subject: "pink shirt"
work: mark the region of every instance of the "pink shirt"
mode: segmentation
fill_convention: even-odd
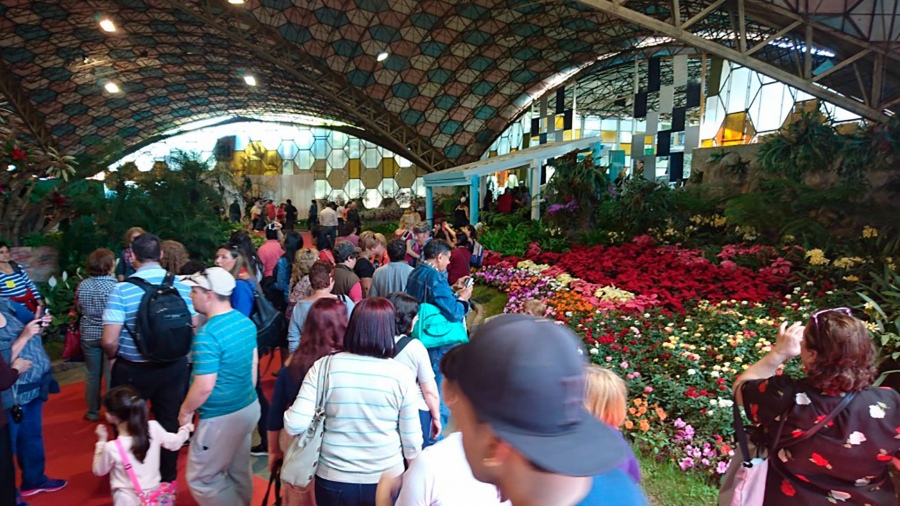
[[[284,251],[278,241],[274,239],[265,241],[263,245],[260,246],[257,253],[264,267],[264,277],[272,276],[278,260],[284,255]]]

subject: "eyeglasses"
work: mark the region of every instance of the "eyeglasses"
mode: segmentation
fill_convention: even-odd
[[[819,326],[818,317],[824,314],[832,312],[837,312],[848,316],[852,316],[852,312],[851,309],[844,307],[838,307],[840,308],[827,309],[818,311],[812,314],[811,318],[813,322],[816,335],[818,337]]]

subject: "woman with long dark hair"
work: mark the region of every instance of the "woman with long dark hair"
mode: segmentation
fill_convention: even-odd
[[[396,327],[393,307],[387,299],[375,297],[362,300],[351,315],[344,343],[344,351],[319,359],[310,368],[295,401],[284,414],[284,430],[291,436],[306,432],[315,413],[319,374],[327,374],[327,391],[323,393],[325,403],[324,438],[316,472],[315,487],[316,502],[319,506],[374,505],[376,487],[381,475],[398,476],[404,471],[404,458],[408,463],[418,456],[423,442],[416,401],[414,374],[404,365],[394,360]]]
[[[263,277],[264,271],[262,262],[257,253],[257,251],[247,231],[241,230],[232,234],[228,243],[235,244],[240,252],[244,255],[247,260],[248,264],[252,269],[255,278],[257,282],[261,282]]]
[[[160,447],[176,452],[181,448],[195,427],[189,423],[180,427],[177,433],[169,433],[155,420],[148,420],[148,408],[138,391],[129,386],[121,386],[109,390],[103,400],[107,421],[117,427],[118,439],[109,442],[106,425],[98,425],[95,431],[98,437],[93,459],[93,475],[100,476],[109,474],[114,506],[136,506],[146,503],[141,499],[163,491],[174,493],[174,485],[162,484],[159,469]]]
[[[337,299],[325,298],[316,301],[312,306],[303,326],[302,332],[304,337],[297,350],[290,356],[288,365],[281,370],[275,385],[267,422],[269,452],[268,457],[270,470],[274,469],[274,463],[283,458],[282,446],[279,442],[279,436],[284,426],[284,412],[295,400],[308,370],[319,359],[325,356],[342,350],[344,337],[348,323],[347,310],[343,302]],[[311,487],[295,490],[290,484],[284,483],[284,494],[311,494],[315,490]]]
[[[252,263],[244,253],[238,244],[230,242],[222,245],[216,250],[215,265],[228,271],[236,278],[236,285],[230,297],[232,307],[249,318],[254,308],[254,293],[258,288],[258,283],[256,277],[256,271]]]
[[[303,247],[304,241],[302,235],[297,232],[290,232],[284,237],[283,244],[284,255],[277,261],[275,269],[275,281],[274,288],[284,294],[284,304],[287,305],[292,285],[292,273],[297,251]]]

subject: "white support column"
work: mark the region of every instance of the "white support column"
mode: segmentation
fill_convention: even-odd
[[[542,159],[535,159],[532,160],[529,172],[530,177],[529,190],[531,194],[531,219],[537,222],[540,218],[541,182],[541,172]]]

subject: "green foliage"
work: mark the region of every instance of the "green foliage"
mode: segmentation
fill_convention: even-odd
[[[48,236],[48,242],[59,250],[61,270],[70,272],[83,265],[86,256],[96,248],[105,247],[118,251],[122,248],[122,236],[129,227],[140,226],[164,238],[182,242],[195,259],[210,260],[217,246],[228,239],[236,226],[219,217],[219,209],[224,206],[223,194],[235,184],[230,169],[212,168],[196,154],[175,151],[168,161],[169,170],[155,170],[142,173],[127,164],[109,175],[106,182],[111,192],[104,195],[101,183],[93,181],[81,181],[70,186],[71,196],[70,205],[74,216],[60,224],[58,235]]]
[[[881,273],[872,272],[869,276],[870,283],[859,287],[858,295],[864,302],[863,308],[867,315],[875,322],[877,329],[874,333],[877,343],[882,351],[882,362],[889,357],[895,361],[900,359],[900,274],[886,266]]]
[[[672,215],[675,205],[673,198],[674,191],[666,185],[639,178],[631,180],[626,184],[616,199],[604,201],[599,207],[597,221],[599,226],[606,229],[624,232],[629,235],[642,235],[652,228],[664,227]]]
[[[381,221],[379,222],[364,222],[362,227],[363,231],[369,231],[383,234],[389,242],[394,237],[394,233],[398,228],[398,221]]]
[[[574,227],[584,231],[591,228],[595,210],[601,202],[610,198],[610,182],[606,171],[594,164],[593,158],[588,156],[579,161],[577,150],[549,162],[554,168],[554,172],[547,184],[547,201],[551,204],[545,215],[547,220],[559,227],[570,229]],[[572,208],[563,207],[573,202],[577,205]]]
[[[558,252],[568,251],[570,244],[569,239],[556,229],[549,229],[541,222],[526,220],[517,224],[508,226],[504,228],[487,228],[479,236],[478,240],[486,249],[500,253],[505,256],[523,256],[532,242],[537,243],[543,251]]]
[[[759,165],[763,172],[779,177],[783,177],[796,182],[801,182],[806,174],[814,172],[825,172],[832,168],[843,146],[843,139],[818,109],[812,112],[801,111],[799,119],[787,125],[784,129],[760,146],[759,155]]]

